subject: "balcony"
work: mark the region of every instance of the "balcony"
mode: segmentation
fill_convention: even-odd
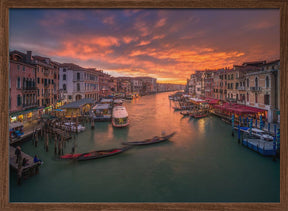
[[[250,91],[255,92],[261,92],[261,87],[250,87]]]
[[[50,70],[46,69],[44,71],[44,76],[49,76],[49,71]]]
[[[37,87],[23,87],[23,90],[37,90]]]
[[[242,91],[246,90],[245,89],[245,87],[243,86],[239,86],[237,89],[237,90]]]
[[[28,109],[33,108],[38,106],[38,104],[37,103],[34,103],[30,104],[23,104],[23,109]]]

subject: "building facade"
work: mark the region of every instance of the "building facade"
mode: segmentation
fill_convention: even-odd
[[[9,74],[9,101],[10,121],[19,121],[23,122],[37,118],[37,115],[34,113],[38,111],[35,108],[38,106],[37,101],[36,75],[34,65],[31,64],[31,52],[27,52],[27,54],[21,53],[23,52],[14,51],[10,53]]]
[[[79,66],[72,63],[66,63],[61,65],[59,72],[59,85],[61,92],[61,98],[66,102],[78,101],[78,100],[86,98],[90,98],[97,101],[99,100],[99,75],[97,70],[92,68],[84,68]]]

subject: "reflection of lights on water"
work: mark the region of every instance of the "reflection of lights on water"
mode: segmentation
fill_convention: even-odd
[[[198,123],[198,126],[199,124],[198,130],[200,134],[204,134],[205,132],[205,119],[199,119],[197,123]]]

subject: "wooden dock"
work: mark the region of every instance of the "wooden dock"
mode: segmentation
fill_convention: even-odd
[[[27,178],[32,176],[36,174],[38,174],[37,173],[39,169],[40,163],[34,163],[34,158],[27,154],[22,151],[21,152],[22,159],[26,158],[27,160],[28,161],[26,166],[22,166],[22,176],[23,178]],[[15,152],[16,148],[12,146],[10,146],[9,151],[9,161],[10,167],[18,172],[18,163],[16,163],[17,155],[16,157]]]
[[[25,131],[23,135],[17,138],[14,138],[10,139],[10,144],[12,144],[12,145],[17,143],[29,140],[32,138],[33,134],[35,131],[31,130],[27,131]],[[38,132],[40,129],[41,128],[37,128],[36,131]]]

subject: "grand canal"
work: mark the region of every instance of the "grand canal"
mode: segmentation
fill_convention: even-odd
[[[31,155],[37,154],[44,162],[40,169],[40,174],[24,181],[22,185],[18,186],[15,172],[10,171],[10,202],[17,202],[280,202],[280,169],[279,160],[275,162],[271,158],[262,156],[238,144],[236,137],[232,139],[230,126],[213,116],[197,120],[183,117],[172,109],[172,104],[168,99],[169,92],[147,96],[125,103],[131,123],[128,128],[116,129],[109,122],[100,122],[95,124],[95,129],[91,130],[88,124],[86,130],[67,143],[64,153],[69,153],[75,141],[77,145],[76,152],[85,152],[98,149],[107,149],[121,146],[121,141],[138,141],[158,135],[163,131],[169,133],[173,131],[178,132],[170,141],[154,145],[138,147],[133,148],[122,154],[112,157],[84,162],[62,161],[55,159],[53,147],[53,142],[51,142],[49,152],[44,151],[43,142],[40,142],[38,148],[34,147],[31,142],[27,142],[22,145],[23,151]]]

